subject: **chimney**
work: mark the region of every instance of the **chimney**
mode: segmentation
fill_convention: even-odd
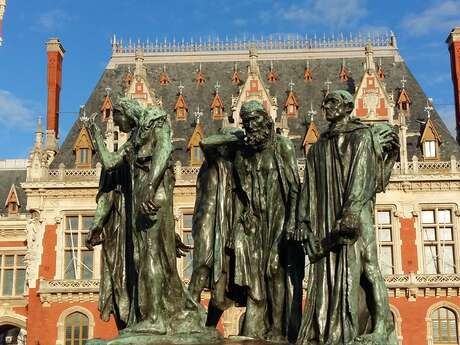
[[[6,0],[0,0],[0,47],[2,46],[3,40],[3,17],[5,12],[6,6]]]
[[[59,125],[59,105],[61,85],[62,75],[62,64],[65,51],[58,38],[51,38],[46,44],[47,48],[48,68],[48,99],[47,120],[47,124],[45,148],[49,152],[57,152],[57,144]]]
[[[457,142],[460,144],[460,27],[455,27],[450,33],[446,41],[448,45],[450,53],[451,59],[451,71],[453,83],[455,103],[456,123]]]

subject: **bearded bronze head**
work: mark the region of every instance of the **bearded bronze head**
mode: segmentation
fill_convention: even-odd
[[[274,130],[274,124],[273,120],[269,115],[260,102],[253,100],[243,104],[241,108],[240,116],[246,136],[245,139],[246,144],[251,148],[257,151],[261,150],[273,142],[275,133]]]

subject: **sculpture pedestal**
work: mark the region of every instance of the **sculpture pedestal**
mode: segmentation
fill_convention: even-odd
[[[124,334],[114,339],[110,340],[93,339],[88,341],[86,345],[168,345],[219,345],[259,345],[288,344],[288,341],[276,343],[262,340],[250,339],[242,337],[233,337],[228,339],[224,339],[217,330],[213,329],[208,330],[210,331],[199,333],[167,335],[141,334]]]

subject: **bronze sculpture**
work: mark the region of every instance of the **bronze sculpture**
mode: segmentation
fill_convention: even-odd
[[[393,322],[390,313],[386,288],[378,266],[377,247],[374,224],[375,194],[384,190],[389,181],[391,170],[398,153],[398,139],[392,127],[388,125],[369,126],[350,116],[354,107],[352,95],[345,91],[334,91],[327,95],[323,104],[329,128],[311,148],[307,156],[304,183],[299,202],[299,239],[303,240],[311,262],[308,278],[307,303],[298,340],[299,344],[320,345],[361,344],[396,345]]]
[[[203,288],[210,287],[212,295],[208,312],[208,325],[215,325],[224,309],[228,307],[232,301],[247,307],[240,334],[251,338],[275,340],[285,339],[289,328],[296,329],[295,316],[300,314],[301,276],[292,274],[289,280],[286,234],[294,232],[296,208],[300,182],[294,148],[290,140],[275,133],[274,123],[259,101],[250,101],[242,105],[241,116],[245,133],[237,129],[224,129],[221,133],[203,139],[201,145],[206,158],[198,177],[193,233],[195,246],[194,255],[194,269],[190,285],[191,293],[198,302]],[[294,299],[293,284],[298,289]]]
[[[114,120],[121,130],[130,133],[128,141],[118,152],[108,152],[99,129],[93,122],[90,127],[95,146],[99,154],[105,171],[102,177],[94,226],[87,241],[90,246],[102,242],[105,268],[101,279],[100,308],[102,316],[106,318],[113,313],[122,332],[120,336],[107,344],[122,344],[170,341],[184,341],[183,336],[193,334],[209,341],[219,338],[216,331],[206,330],[204,326],[205,316],[204,308],[192,300],[179,277],[176,265],[176,237],[174,227],[172,197],[174,178],[170,159],[172,151],[170,125],[165,112],[157,107],[143,108],[135,101],[120,99],[120,108],[114,111]]]

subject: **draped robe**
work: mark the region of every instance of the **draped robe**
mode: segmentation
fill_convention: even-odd
[[[366,258],[375,255],[377,250],[374,226],[374,216],[375,196],[378,191],[382,191],[389,181],[393,160],[386,161],[382,150],[372,128],[363,124],[357,120],[353,120],[345,125],[331,129],[320,137],[319,141],[310,148],[306,161],[304,183],[299,202],[299,220],[309,225],[311,230],[320,240],[328,238],[336,225],[336,221],[349,214],[359,218],[358,240],[353,244],[339,246],[316,263],[309,266],[306,305],[298,340],[298,344],[313,345],[332,345],[347,344],[360,335],[369,333],[372,326],[367,301],[372,298],[370,289],[365,290],[363,286],[363,263]]]

